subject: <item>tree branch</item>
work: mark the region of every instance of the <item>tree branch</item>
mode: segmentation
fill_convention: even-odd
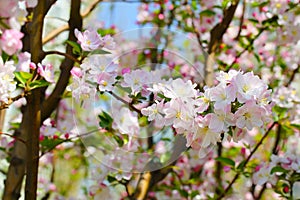
[[[239,0],[235,0],[233,1],[232,1],[230,6],[228,9],[224,11],[224,15],[223,20],[219,23],[211,30],[210,35],[211,36],[210,41],[208,47],[208,54],[209,54],[206,65],[205,72],[205,82],[208,86],[212,86],[213,85],[214,75],[214,71],[213,67],[214,63],[214,58],[216,53],[218,49],[218,47],[222,40],[222,38],[233,18],[235,12],[238,5]]]
[[[183,152],[187,149],[186,144],[186,140],[184,136],[180,135],[176,135],[171,157],[167,163],[166,162],[165,167],[159,165],[163,165],[160,163],[154,163],[151,161],[147,164],[145,168],[144,173],[140,175],[140,178],[138,182],[137,187],[133,195],[133,199],[136,200],[145,200],[147,197],[148,192],[150,191],[152,187],[162,180],[172,171],[172,167],[171,166],[176,164],[177,160],[180,156],[182,152]]]
[[[27,154],[27,150],[32,153],[38,151],[38,139],[37,142],[34,138],[38,138],[39,128],[36,124],[39,120],[40,116],[39,111],[40,107],[39,102],[39,89],[36,89],[31,95],[27,97],[27,101],[34,102],[34,106],[28,104],[21,109],[23,114],[22,117],[22,121],[20,127],[14,133],[14,137],[20,138],[15,141],[8,171],[5,183],[5,187],[3,196],[3,200],[15,200],[19,199],[24,175],[25,174],[26,162],[31,162],[28,166],[27,175],[26,185],[27,191],[31,189],[31,192],[26,192],[26,199],[35,199],[35,195],[33,191],[35,187],[34,184],[36,177],[31,175],[35,173],[37,169],[35,164],[39,161],[35,157]],[[23,47],[22,51],[26,51],[31,52],[32,61],[37,63],[42,60],[44,56],[41,42],[43,21],[44,17],[52,5],[57,0],[46,0],[42,1],[39,1],[38,5],[33,9],[28,9],[30,16],[33,10],[34,16],[31,21],[28,21],[21,29],[24,34],[23,40]],[[32,170],[31,166],[36,168]],[[28,183],[32,181],[33,185]],[[28,160],[29,157],[34,159]],[[22,141],[26,141],[25,145]],[[31,35],[35,35],[32,38]],[[32,140],[35,140],[33,143]]]
[[[80,61],[71,55],[68,54],[63,52],[57,51],[49,51],[45,52],[46,57],[48,55],[54,54],[63,56],[77,63],[81,64],[81,61]]]
[[[72,51],[72,47],[68,44],[67,46],[66,53],[63,54],[69,56],[66,56],[60,67],[61,71],[58,81],[53,91],[49,97],[42,104],[42,122],[46,119],[48,118],[58,105],[62,95],[66,88],[68,84],[70,76],[70,72],[73,67],[75,60],[70,58],[74,58],[75,56]],[[68,40],[76,42],[77,40],[74,33],[75,28],[80,29],[82,28],[82,18],[80,14],[80,10],[81,2],[80,0],[72,0],[71,3],[71,9],[69,23],[68,21],[70,29],[69,33]]]
[[[46,36],[43,39],[43,44],[45,44],[52,40],[53,39],[61,33],[65,31],[69,30],[69,24],[67,24],[55,29]],[[81,12],[81,18],[86,18],[96,7],[102,0],[94,0],[86,9],[82,14]]]
[[[243,165],[244,167],[245,168],[252,157],[257,150],[263,142],[267,137],[271,131],[274,127],[274,126],[278,124],[278,122],[273,122],[266,132],[250,153],[250,154],[245,161]],[[229,184],[225,189],[223,193],[217,198],[217,200],[221,200],[229,191],[232,186],[239,177],[240,175],[240,173],[237,173]]]

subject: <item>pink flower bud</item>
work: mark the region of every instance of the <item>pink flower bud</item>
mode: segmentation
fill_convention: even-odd
[[[125,73],[130,73],[131,69],[129,68],[123,68],[121,73],[123,74],[121,75],[127,74]]]
[[[29,69],[35,70],[36,68],[36,64],[32,62],[31,62],[29,66],[31,68]]]
[[[75,76],[79,78],[81,78],[83,74],[80,68],[77,67],[73,67],[70,73],[74,76]]]
[[[162,20],[164,19],[164,16],[161,12],[158,16],[159,19]]]
[[[231,169],[231,167],[229,166],[224,166],[223,168],[224,172],[229,172]]]

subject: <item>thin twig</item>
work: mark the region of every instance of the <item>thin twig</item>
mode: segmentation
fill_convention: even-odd
[[[243,0],[243,4],[242,7],[243,5],[242,11],[242,15],[240,20],[239,29],[237,36],[236,35],[235,40],[239,40],[240,35],[242,31],[243,26],[244,18],[246,7],[246,0]]]
[[[133,106],[131,102],[128,102],[111,91],[108,93],[110,94],[118,100],[127,105],[128,105],[128,107],[140,114],[141,114],[141,111],[137,108],[134,106]]]
[[[8,99],[8,103],[0,104],[0,110],[8,108],[12,103],[22,98],[27,96],[28,94],[28,92],[24,92],[19,95],[15,97],[11,98]]]
[[[45,53],[46,57],[48,55],[54,54],[63,56],[69,58],[70,60],[74,60],[73,61],[78,63],[81,64],[81,61],[66,53],[58,51],[52,50],[54,51],[46,51]]]
[[[278,124],[278,122],[273,122],[266,132],[260,140],[256,145],[247,158],[244,163],[244,167],[246,167],[251,158],[263,142],[267,137],[273,128],[274,126]],[[217,199],[217,200],[221,200],[229,191],[232,186],[239,177],[240,176],[240,172],[239,174],[238,172],[229,184],[224,191]]]
[[[86,136],[97,131],[99,131],[99,129],[95,129],[95,130],[90,131],[82,134],[71,137],[69,139],[63,140],[62,140],[54,146],[46,151],[42,152],[40,156],[38,157],[40,158],[44,155],[52,151],[53,150],[59,145],[65,142],[69,142],[73,140],[81,137]]]
[[[23,143],[25,144],[27,142],[22,139],[16,136],[6,133],[0,132],[0,135],[3,135],[8,136]]]
[[[297,68],[293,70],[292,74],[289,80],[285,85],[287,87],[292,83],[295,77],[295,76],[298,72],[300,68],[300,65],[298,64]]]
[[[47,43],[56,37],[61,33],[65,31],[69,30],[69,25],[67,24],[65,25],[64,25],[55,29],[46,36],[45,37],[44,39],[43,37],[43,44],[45,44]],[[81,12],[81,17],[84,18],[86,17],[96,8],[97,4],[101,2],[103,0],[96,0],[92,2],[82,14]]]

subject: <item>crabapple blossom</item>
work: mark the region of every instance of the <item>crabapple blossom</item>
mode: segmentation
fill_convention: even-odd
[[[81,46],[81,48],[85,51],[90,51],[98,49],[101,46],[103,46],[103,40],[99,35],[96,30],[85,30],[83,33],[81,32],[77,29],[75,29],[75,36],[77,37],[78,41]]]
[[[229,105],[235,100],[236,96],[236,88],[231,85],[227,86],[223,84],[220,83],[215,87],[211,89],[210,94],[210,100],[215,102],[214,104],[214,108],[216,109],[220,109],[224,108]]]
[[[210,102],[211,96],[211,89],[206,86],[204,88],[204,93],[200,93],[200,94],[199,98],[196,99],[195,104],[197,105],[196,112],[201,113],[207,110],[209,106],[211,101]]]
[[[9,1],[2,1],[0,5],[0,15],[1,17],[5,17],[7,18],[12,17],[15,13],[16,9],[18,5],[18,0],[13,0]]]
[[[71,71],[69,72],[73,75],[71,76],[78,76],[76,77],[80,78],[84,75],[83,74],[82,70],[78,67],[73,67]]]
[[[98,87],[100,91],[112,91],[114,86],[113,85],[115,82],[116,74],[112,75],[106,72],[103,72],[98,75],[97,83],[100,85]]]
[[[15,54],[18,50],[22,49],[23,44],[22,43],[21,39],[24,35],[23,33],[17,30],[13,29],[6,29],[3,33],[0,38],[0,48],[4,51],[9,55],[11,55]]]
[[[95,89],[90,86],[85,80],[84,77],[80,78],[76,76],[73,76],[73,81],[71,85],[67,86],[67,91],[71,91],[72,92],[72,96],[74,97],[76,101],[87,99],[94,95],[95,93]]]
[[[229,104],[222,109],[217,110],[216,108],[214,111],[214,113],[211,113],[211,120],[209,126],[209,128],[216,132],[227,132],[229,126],[233,126],[235,124],[234,119],[234,115],[235,114],[231,113],[231,108]]]
[[[145,84],[149,84],[151,80],[150,81],[151,76],[150,72],[148,72],[143,70],[137,69],[139,70],[135,70],[129,73],[124,74],[124,79],[121,84],[122,87],[127,87],[131,88],[131,94],[136,94],[141,90],[143,85]]]
[[[170,122],[172,122],[174,128],[188,129],[191,126],[194,119],[194,113],[193,104],[192,104],[189,102],[185,103],[182,99],[176,98],[175,99],[171,99],[171,101],[167,103],[166,103],[164,111],[165,115],[165,119]]]
[[[116,63],[116,61],[112,61],[110,57],[105,56],[105,57],[97,55],[91,55],[84,59],[83,62],[80,66],[83,71],[86,72],[87,76],[87,79],[91,80],[89,81],[97,82],[99,78],[99,74],[103,73],[104,72],[111,76],[115,76],[117,74],[117,70],[116,72],[118,66]]]
[[[165,97],[170,98],[180,98],[182,99],[195,97],[197,92],[194,88],[196,87],[196,84],[194,84],[189,80],[186,82],[185,82],[181,79],[178,78],[178,79],[173,80],[168,84],[159,85],[161,86],[161,91],[164,95]]]
[[[51,83],[55,82],[54,81],[54,70],[52,64],[49,64],[43,65],[39,63],[38,62],[38,66],[37,71],[41,77],[42,76],[44,79],[45,77],[45,80]]]
[[[249,100],[253,99],[257,99],[257,94],[259,93],[259,89],[262,88],[263,88],[267,89],[267,85],[261,80],[260,81],[259,77],[254,75],[253,72],[247,72],[249,73],[241,74],[243,73],[238,73],[233,80],[234,82],[233,84],[236,86],[237,90],[237,98],[239,102],[244,103]]]
[[[262,111],[260,107],[256,105],[254,101],[247,101],[243,106],[238,109],[234,115],[235,115],[236,122],[236,126],[239,128],[244,128],[245,126],[248,130],[252,130],[253,127],[260,127],[263,125],[262,116]]]
[[[16,68],[13,63],[13,61],[8,61],[4,63],[1,57],[0,58],[0,102],[8,103],[8,98],[9,98],[11,93],[16,89],[16,83],[14,80],[15,75],[12,73],[14,72]]]
[[[264,166],[260,168],[257,172],[255,172],[253,176],[253,180],[254,184],[262,185],[268,182],[269,182],[273,185],[277,184],[276,183],[276,178],[275,174],[271,174],[271,171],[274,166],[272,165],[267,165],[269,166]]]
[[[198,117],[196,120],[198,124],[199,127],[197,131],[194,135],[193,140],[201,139],[201,146],[205,148],[209,146],[211,144],[216,145],[216,143],[221,141],[221,139],[220,132],[216,132],[216,131],[209,128],[210,123],[211,125],[212,115],[209,114],[204,117]]]
[[[278,88],[273,97],[273,100],[276,104],[277,105],[284,108],[292,108],[296,102],[300,102],[299,96],[298,98],[296,95],[296,90],[292,88],[281,87],[279,88]]]
[[[30,71],[31,55],[31,54],[27,52],[23,52],[23,53],[18,54],[18,57],[19,61],[16,67],[18,71],[30,72],[28,71]]]
[[[116,43],[115,43],[113,38],[109,35],[105,35],[103,38],[103,43],[104,43],[103,47],[106,48],[110,50],[114,50],[116,46]]]

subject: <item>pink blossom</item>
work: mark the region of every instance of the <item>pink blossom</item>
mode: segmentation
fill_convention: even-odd
[[[21,39],[24,35],[24,34],[17,30],[13,29],[8,29],[4,31],[4,32],[1,36],[0,41],[0,45],[1,49],[3,49],[8,55],[12,55],[16,53],[17,51],[22,49],[23,45]]]
[[[131,89],[131,94],[136,94],[140,91],[142,90],[142,86],[145,85],[149,84],[151,81],[151,75],[149,72],[142,70],[138,69],[124,75],[124,79],[122,83],[121,84],[122,87],[130,87]]]
[[[71,71],[69,72],[74,76],[76,76],[80,78],[83,76],[83,73],[81,69],[77,67],[73,67]]]
[[[214,106],[215,109],[221,109],[229,105],[235,100],[236,96],[236,88],[231,85],[227,86],[224,84],[220,84],[215,87],[211,89],[210,97],[211,101],[215,101]]]
[[[81,32],[77,29],[75,29],[75,36],[77,37],[79,44],[80,42],[81,48],[85,51],[90,51],[98,49],[101,46],[103,46],[103,41],[100,37],[96,30],[85,30],[83,33]]]
[[[55,82],[54,81],[54,73],[53,66],[50,64],[43,65],[39,63],[38,62],[38,67],[37,71],[40,75],[41,76],[45,78],[45,80],[51,83]]]
[[[109,35],[105,35],[103,38],[104,47],[110,50],[114,50],[116,46],[116,43],[115,43],[113,38]]]
[[[30,66],[31,60],[30,62],[31,57],[31,54],[27,52],[22,52],[24,53],[20,53],[18,56],[18,60],[17,69],[19,71],[29,72],[30,70]]]
[[[238,128],[242,128],[246,127],[248,130],[252,130],[253,127],[261,127],[263,124],[261,112],[261,108],[260,107],[256,105],[254,101],[247,101],[243,106],[239,108],[235,114],[236,124],[236,125]]]
[[[31,8],[35,7],[37,5],[38,1],[39,0],[25,0],[26,2],[26,7]]]
[[[16,10],[18,6],[18,0],[11,0],[7,1],[1,1],[0,6],[0,16],[3,17],[12,17],[15,13]]]
[[[121,72],[122,74],[123,75],[127,73],[130,73],[131,69],[129,68],[123,68]]]
[[[257,99],[257,95],[260,92],[261,88],[266,89],[267,89],[267,86],[259,77],[254,75],[253,72],[249,72],[245,74],[239,73],[237,74],[234,80],[234,83],[237,89],[237,98],[239,102],[243,103],[247,101],[247,100],[256,99]]]
[[[193,140],[201,139],[199,140],[203,143],[201,143],[201,146],[205,148],[209,146],[211,144],[216,145],[217,142],[220,142],[221,138],[220,137],[220,133],[218,132],[216,132],[209,128],[209,126],[211,119],[212,116],[211,115],[207,115],[203,118],[200,117],[196,119],[199,127],[197,131],[194,135]]]
[[[8,61],[4,63],[2,59],[2,57],[0,57],[0,102],[4,102],[7,103],[11,93],[16,89],[16,82],[14,81],[14,77],[15,77],[13,72],[14,72],[16,68],[13,64],[13,61]]]
[[[72,92],[72,96],[74,97],[76,101],[87,99],[91,97],[91,96],[95,94],[95,89],[93,88],[87,83],[86,82],[84,78],[80,78],[76,76],[73,76],[73,83],[66,88],[67,90]]]
[[[209,126],[209,128],[216,132],[222,132],[222,131],[226,132],[228,131],[228,127],[234,125],[234,115],[230,110],[230,105],[222,109],[217,110],[213,110],[216,112],[214,113],[208,114],[211,115],[211,120]]]
[[[207,110],[209,106],[211,101],[210,102],[211,96],[211,89],[206,86],[204,88],[204,93],[199,94],[202,96],[200,98],[196,99],[195,104],[197,106],[196,111],[197,113],[201,113]]]
[[[106,72],[103,72],[98,75],[98,79],[97,82],[99,85],[98,87],[100,91],[112,91],[114,87],[113,84],[117,81],[115,80],[116,76],[115,74],[110,74]]]

